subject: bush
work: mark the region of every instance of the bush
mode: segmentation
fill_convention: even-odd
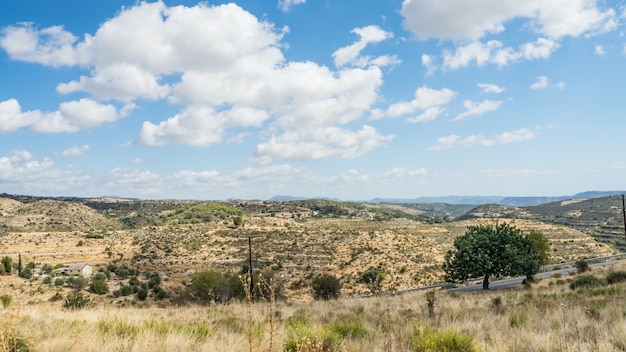
[[[360,278],[359,278],[358,282],[366,284],[372,293],[375,295],[380,293],[382,289],[382,283],[386,275],[380,270],[371,266],[368,270],[361,274]]]
[[[577,269],[578,273],[583,273],[591,270],[590,266],[589,265],[586,261],[582,260],[579,260],[575,262],[575,266]]]
[[[283,351],[288,352],[307,352],[330,351],[342,351],[341,346],[342,340],[340,336],[327,329],[320,330],[318,329],[314,329],[304,324],[295,324],[287,331],[287,338],[284,342]]]
[[[30,279],[33,277],[32,268],[31,270],[28,266],[21,271],[19,276],[25,279]]]
[[[79,292],[73,292],[67,295],[63,304],[63,308],[71,310],[79,310],[87,307],[91,305],[92,303],[91,299],[83,294],[84,293],[77,291]]]
[[[148,295],[148,291],[144,288],[140,288],[137,292],[137,298],[142,301],[147,299]]]
[[[109,292],[109,287],[105,280],[93,280],[90,286],[91,291],[99,295],[105,294]]]
[[[106,281],[108,280],[108,276],[103,272],[97,272],[91,277],[92,281]]]
[[[49,300],[50,302],[54,302],[59,301],[63,299],[63,295],[59,292],[56,292]]]
[[[0,302],[1,302],[3,307],[6,308],[7,308],[11,305],[12,301],[12,296],[7,294],[5,294],[0,296]]]
[[[611,271],[606,275],[606,280],[608,284],[612,284],[621,282],[626,281],[626,271]]]
[[[113,292],[113,293],[115,297],[126,296],[130,295],[134,293],[133,288],[132,286],[127,285],[123,285],[117,290]]]
[[[192,277],[191,284],[189,288],[190,294],[197,300],[202,303],[208,303],[212,302],[225,304],[229,302],[233,299],[245,299],[245,293],[243,284],[238,276],[233,274],[223,274],[213,271],[198,271]]]
[[[426,327],[422,330],[415,326],[411,338],[412,345],[415,352],[439,351],[454,352],[472,352],[477,350],[471,335],[458,332],[451,330],[440,331],[430,327]]]
[[[62,277],[57,277],[54,281],[54,285],[57,286],[63,286],[65,282],[65,279]]]
[[[43,284],[51,285],[52,283],[52,277],[49,275],[48,275],[43,278]]]
[[[570,283],[570,289],[574,290],[580,288],[591,288],[601,286],[605,283],[604,282],[593,275],[584,275],[577,277],[574,281]]]
[[[340,296],[340,292],[342,284],[339,279],[332,275],[326,274],[315,277],[312,282],[313,295],[315,299],[328,300],[332,299],[336,299]]]

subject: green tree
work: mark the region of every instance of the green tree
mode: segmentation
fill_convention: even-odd
[[[342,284],[339,279],[332,275],[326,274],[315,276],[312,282],[313,295],[315,299],[328,300],[332,299],[336,299],[340,296],[340,292]]]
[[[18,264],[17,268],[18,272],[18,276],[20,276],[20,278],[22,273],[23,267],[22,261],[21,254],[22,253],[18,254]]]
[[[374,267],[370,267],[368,270],[361,274],[360,279],[359,277],[359,282],[367,285],[373,295],[378,295],[382,290],[382,283],[385,277],[384,272]]]
[[[245,298],[245,292],[241,281],[238,276],[231,273],[223,274],[213,271],[198,271],[192,277],[191,284],[189,288],[191,295],[201,302],[208,303],[212,302],[225,304],[234,299],[241,299]]]
[[[7,274],[11,274],[12,270],[12,261],[11,257],[7,256],[4,256],[1,261],[2,265],[4,268],[4,272]]]
[[[33,277],[33,273],[31,269],[27,267],[21,270],[19,274],[19,277],[27,279],[31,279]]]
[[[529,237],[522,234],[520,230],[503,222],[494,226],[488,225],[469,226],[465,234],[455,239],[453,249],[447,252],[443,266],[446,281],[466,280],[476,277],[483,277],[483,289],[489,290],[489,277],[524,275],[534,275],[539,269],[539,264],[531,252],[531,241]]]
[[[99,295],[105,294],[109,292],[109,287],[105,280],[93,280],[90,286],[91,291]]]
[[[550,244],[547,238],[540,232],[534,230],[529,233],[528,237],[531,241],[531,253],[537,262],[541,266],[548,264],[549,260],[550,250]]]

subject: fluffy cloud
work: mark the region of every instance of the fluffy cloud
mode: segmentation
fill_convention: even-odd
[[[529,27],[542,35],[557,39],[566,36],[579,36],[585,34],[609,31],[615,29],[617,25],[617,13],[612,9],[602,10],[597,0],[555,0],[551,1],[535,0],[524,1],[510,0],[480,0],[476,1],[454,0],[404,0],[400,14],[405,17],[404,26],[421,39],[432,38],[458,40],[473,40],[504,31],[507,22],[514,19],[526,20]]]
[[[503,87],[498,86],[494,84],[484,83],[478,83],[477,86],[481,88],[486,93],[493,93],[497,94],[501,93],[505,91],[505,88]]]
[[[307,1],[305,0],[279,0],[278,3],[278,8],[282,10],[284,12],[289,12],[293,6],[300,5],[298,4],[303,4]]]
[[[407,122],[424,122],[433,120],[445,111],[444,106],[448,104],[451,100],[457,96],[457,92],[447,88],[439,89],[433,89],[426,86],[423,86],[416,89],[413,100],[409,101],[404,101],[391,104],[385,112],[375,112],[376,118],[387,117],[392,118],[412,114],[420,110],[422,113],[416,117],[407,118]]]
[[[562,89],[566,88],[564,82],[559,82],[555,84],[552,84],[546,76],[541,76],[539,77],[538,77],[537,81],[530,85],[530,89],[534,90],[538,90],[545,89],[549,87],[554,87],[558,89]]]
[[[124,8],[112,18],[101,24],[96,32],[79,38],[60,27],[39,29],[27,24],[7,27],[0,35],[0,44],[13,59],[53,66],[77,66],[90,72],[71,81],[58,84],[56,90],[61,94],[86,92],[99,101],[119,101],[129,104],[118,112],[112,104],[103,104],[90,99],[64,103],[56,113],[22,112],[17,102],[9,101],[0,106],[0,132],[9,132],[27,126],[38,132],[71,132],[116,120],[130,111],[136,99],[162,100],[183,106],[177,114],[144,122],[134,142],[151,146],[174,144],[205,146],[231,141],[240,141],[250,135],[251,129],[271,138],[259,144],[255,156],[259,160],[300,157],[304,159],[314,159],[322,155],[359,156],[392,137],[380,135],[372,126],[359,126],[354,122],[364,116],[379,99],[378,90],[382,83],[381,67],[399,63],[397,56],[385,55],[371,58],[360,54],[367,45],[389,39],[393,36],[375,25],[352,30],[359,38],[356,42],[336,51],[333,56],[338,66],[337,71],[312,62],[287,62],[281,50],[286,46],[281,41],[288,28],[277,28],[272,24],[258,18],[235,4],[214,6],[201,3],[194,6],[169,6],[159,2],[142,2]],[[294,148],[309,143],[321,147],[322,153],[306,148],[311,154],[300,152],[285,153],[284,148]],[[286,11],[304,0],[281,0],[278,5]],[[326,145],[326,136],[346,136],[350,142],[342,143],[332,140]],[[306,140],[298,140],[293,136],[307,136]]]
[[[360,38],[358,41],[348,46],[340,48],[332,54],[336,66],[343,66],[347,64],[354,64],[362,67],[367,65],[371,61],[369,57],[360,58],[361,51],[369,44],[383,41],[393,37],[392,33],[384,31],[380,27],[371,25],[366,27],[358,28],[353,29],[353,33],[357,34]],[[398,61],[388,58],[385,63]]]
[[[62,151],[61,155],[65,157],[75,157],[80,156],[84,154],[89,150],[89,146],[87,145],[82,145],[80,146],[75,146]]]
[[[448,70],[454,70],[468,66],[473,63],[479,66],[483,66],[487,64],[494,64],[500,67],[505,66],[522,59],[530,60],[537,59],[547,59],[555,50],[559,48],[559,44],[552,40],[543,38],[539,38],[534,42],[526,43],[522,45],[516,50],[510,47],[504,47],[503,43],[497,40],[491,40],[486,43],[476,41],[457,47],[454,53],[444,49],[442,68]]]
[[[459,121],[471,116],[478,116],[498,109],[502,103],[502,101],[495,101],[487,99],[481,102],[474,102],[470,100],[466,100],[463,104],[466,109],[467,110],[457,115],[452,121]]]
[[[272,137],[269,141],[259,144],[255,152],[255,158],[272,157],[288,160],[313,160],[337,156],[344,158],[354,158],[362,155],[392,140],[393,136],[384,136],[378,133],[373,127],[365,125],[360,131],[352,131],[337,127],[315,128],[287,132],[279,136]]]
[[[463,138],[458,135],[451,135],[443,137],[437,139],[437,145],[429,148],[432,151],[437,151],[459,147],[468,148],[476,146],[482,146],[487,147],[499,144],[504,144],[527,141],[536,138],[538,132],[524,128],[511,132],[505,132],[492,138],[488,138],[482,135],[473,135]]]
[[[102,104],[90,99],[84,99],[62,103],[56,112],[46,113],[36,110],[23,112],[19,103],[14,98],[0,103],[0,132],[11,132],[23,127],[30,127],[33,131],[41,133],[52,133],[75,132],[79,130],[98,126],[104,123],[115,121],[128,115],[134,108],[134,104],[130,103],[126,105],[118,111],[115,106],[108,104]]]

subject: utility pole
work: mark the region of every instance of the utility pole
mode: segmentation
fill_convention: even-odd
[[[249,288],[251,297],[254,297],[254,282],[253,277],[252,258],[252,257],[251,237],[248,237],[249,251],[249,272],[250,286]]]
[[[626,235],[626,212],[625,201],[625,197],[622,193],[622,207],[624,223],[624,227],[625,237]]]

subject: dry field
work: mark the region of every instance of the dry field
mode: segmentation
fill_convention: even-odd
[[[442,340],[454,338],[471,340],[472,351],[584,351],[624,351],[626,347],[626,286],[622,284],[606,285],[599,288],[572,290],[567,286],[576,276],[546,279],[527,289],[459,294],[433,290],[430,301],[425,292],[396,296],[386,296],[367,299],[344,299],[326,302],[284,302],[238,303],[225,306],[190,306],[159,308],[148,304],[137,304],[122,308],[104,304],[78,311],[62,310],[58,304],[46,303],[22,305],[14,304],[1,311],[0,350],[5,351],[11,342],[26,343],[35,351],[212,351],[218,352],[257,351],[417,351],[432,338]],[[601,278],[607,273],[603,269],[597,269],[592,273]]]

